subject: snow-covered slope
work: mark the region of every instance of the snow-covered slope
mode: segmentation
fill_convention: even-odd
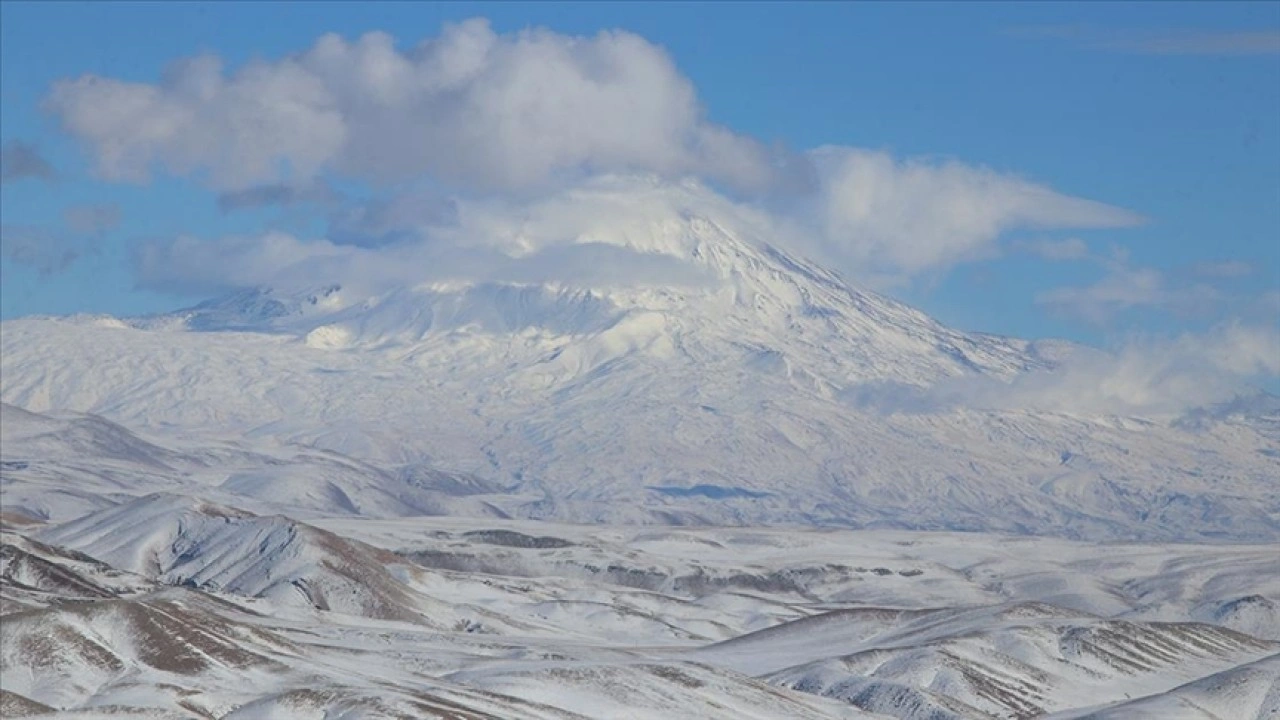
[[[413,622],[443,629],[483,618],[487,627],[511,628],[500,619],[475,609],[468,613],[465,602],[437,600],[413,589],[431,584],[426,572],[392,553],[280,516],[266,517],[188,497],[155,493],[38,533],[42,541],[88,553],[107,564],[165,583],[266,600],[276,609],[319,610],[369,618]]]
[[[1216,720],[1220,718],[1255,718],[1266,720],[1280,715],[1280,655],[1273,656],[1192,681],[1169,691],[1081,712],[1068,712],[1053,716],[1055,720],[1074,718],[1104,720],[1163,720],[1167,718],[1184,718],[1188,720]]]
[[[14,533],[2,532],[0,539],[0,615],[24,609],[46,607],[70,600],[89,600],[135,595],[156,589],[155,584],[136,574],[122,571],[89,556],[60,547],[53,547]]]
[[[261,651],[248,649],[256,644],[283,645],[284,640],[225,622],[206,602],[192,603],[190,598],[176,596],[128,600],[117,599],[68,603],[55,608],[6,614],[6,638],[0,662],[7,690],[54,707],[62,707],[88,698],[127,669],[143,667],[178,677],[211,673],[220,676],[222,682],[239,670],[284,668]]]
[[[98,416],[69,413],[40,416],[0,402],[4,440],[0,450],[0,480],[8,521],[68,520],[150,492],[194,493],[223,502],[290,514],[412,516],[456,513],[478,516],[504,516],[484,498],[504,489],[468,474],[441,472],[422,462],[381,467],[333,452],[295,446],[280,446],[268,440],[241,438],[232,441],[194,442],[181,436],[163,438],[165,445],[154,443]]]
[[[251,290],[168,316],[126,320],[99,317],[29,318],[4,322],[0,398],[33,413],[70,410],[95,413],[163,443],[172,436],[210,444],[246,441],[335,453],[394,479],[409,464],[466,475],[489,491],[509,491],[508,502],[450,499],[451,491],[418,498],[368,482],[303,485],[264,463],[224,478],[226,491],[268,502],[378,517],[435,513],[509,515],[574,521],[664,523],[792,523],[1045,533],[1076,537],[1274,539],[1280,536],[1280,428],[1267,408],[1188,419],[1092,417],[1026,411],[965,409],[946,400],[969,382],[992,388],[1019,375],[1053,366],[1077,348],[953,331],[901,303],[850,287],[829,271],[771,246],[763,227],[697,186],[616,182],[578,190],[568,201],[591,207],[601,222],[568,226],[537,212],[484,240],[519,258],[523,248],[602,247],[663,269],[642,281],[590,276],[572,283],[527,277],[461,283],[439,279],[374,291],[345,286]],[[110,457],[167,465],[169,457],[123,441]]]
[[[1086,704],[1165,692],[1185,681],[1270,655],[1278,646],[1222,628],[1188,623],[1155,623],[1097,620],[1045,605],[1020,605],[1001,610],[996,618],[985,612],[939,613],[943,618],[927,617],[854,645],[855,652],[810,662],[768,674],[771,681],[787,687],[845,700],[862,708],[915,720],[936,715],[936,698],[945,698],[955,718],[986,715],[1025,717]]]
[[[372,520],[349,515],[317,520],[323,530],[280,517],[262,517],[196,499],[154,494],[37,531],[40,540],[6,532],[0,552],[0,594],[25,601],[3,609],[1,655],[6,717],[46,707],[66,710],[58,717],[333,718],[665,719],[670,718],[1017,718],[1061,711],[1065,716],[1193,718],[1268,718],[1280,708],[1276,642],[1189,618],[1204,609],[1275,601],[1280,595],[1274,546],[1117,545],[991,535],[785,529],[608,527],[449,517]]]

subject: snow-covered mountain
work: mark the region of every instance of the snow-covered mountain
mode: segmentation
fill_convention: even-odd
[[[1003,531],[1118,538],[1280,538],[1280,427],[1265,403],[1238,413],[1200,413],[1190,420],[1081,415],[954,401],[980,387],[987,396],[1015,378],[1050,369],[1085,350],[1062,343],[1024,341],[955,331],[900,303],[854,288],[818,265],[773,246],[767,228],[698,185],[631,184],[579,189],[571,201],[593,208],[593,221],[566,225],[553,215],[532,213],[512,232],[489,239],[518,260],[529,247],[609,248],[602,257],[651,267],[633,279],[586,273],[578,282],[540,280],[533,272],[480,281],[434,280],[372,291],[336,283],[302,290],[253,289],[169,315],[145,318],[28,318],[4,322],[0,398],[27,411],[90,411],[152,437],[254,442],[339,454],[382,473],[426,465],[510,494],[501,512],[532,518],[659,523],[792,523]],[[376,517],[441,512],[492,514],[496,504],[444,500],[391,502],[342,487],[355,512]],[[296,482],[277,470],[225,479],[232,489],[282,501],[297,497]]]

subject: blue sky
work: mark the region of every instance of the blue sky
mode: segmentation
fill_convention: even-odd
[[[1233,320],[1274,325],[1280,312],[1280,3],[704,4],[648,3],[545,4],[275,3],[5,3],[0,6],[0,137],[6,150],[2,204],[4,247],[0,316],[94,312],[130,314],[168,310],[198,301],[206,286],[180,277],[160,281],[138,270],[138,248],[187,235],[209,240],[282,228],[305,238],[324,235],[335,211],[315,203],[222,212],[217,198],[252,184],[212,180],[220,161],[200,156],[178,171],[156,170],[144,178],[103,171],[103,153],[123,142],[145,143],[132,127],[105,127],[87,89],[62,104],[48,102],[55,83],[87,75],[161,87],[171,61],[204,53],[216,54],[230,74],[255,58],[271,64],[306,50],[328,31],[354,42],[368,30],[391,33],[402,50],[441,33],[443,25],[483,16],[499,38],[535,25],[561,36],[593,36],[602,29],[628,30],[662,51],[692,87],[709,123],[726,128],[741,142],[784,149],[799,158],[821,145],[860,148],[904,164],[887,170],[906,194],[950,191],[947,181],[903,181],[913,157],[937,174],[949,159],[967,168],[958,181],[986,187],[982,171],[1103,204],[1116,212],[1042,207],[991,220],[999,231],[941,225],[938,233],[973,234],[966,251],[909,256],[894,249],[909,230],[864,217],[845,227],[880,237],[875,248],[848,248],[832,230],[830,253],[855,277],[860,263],[877,263],[877,286],[960,328],[1032,337],[1064,337],[1105,345],[1136,334],[1192,332]],[[350,203],[377,201],[405,188],[342,171],[336,159],[317,174]],[[685,168],[731,186],[740,178],[700,160],[673,160],[653,169]],[[582,155],[592,168],[632,151],[604,138],[598,155]],[[156,165],[192,151],[189,138],[153,151]],[[490,176],[468,185],[469,192],[510,192]],[[428,177],[412,183],[449,193],[450,177]],[[478,161],[459,156],[460,177],[474,178]]]

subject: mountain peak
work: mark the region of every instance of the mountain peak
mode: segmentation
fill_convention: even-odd
[[[152,328],[173,327],[196,331],[232,330],[285,334],[318,349],[412,347],[426,343],[450,343],[449,338],[482,336],[503,347],[520,346],[518,356],[502,360],[509,367],[578,358],[552,374],[569,379],[636,352],[678,362],[740,356],[745,349],[749,363],[791,368],[808,382],[839,389],[850,382],[889,381],[921,386],[959,375],[990,374],[999,377],[1046,364],[1022,342],[961,333],[945,328],[917,310],[874,293],[854,288],[837,274],[781,248],[768,233],[775,232],[767,220],[694,182],[671,183],[641,178],[603,178],[512,214],[493,208],[463,208],[461,224],[479,234],[470,240],[513,260],[511,272],[497,277],[435,279],[416,283],[399,282],[373,292],[356,293],[341,284],[290,291],[272,288],[247,289],[139,325]],[[489,224],[468,218],[468,211],[484,217]],[[532,346],[520,337],[538,337]]]

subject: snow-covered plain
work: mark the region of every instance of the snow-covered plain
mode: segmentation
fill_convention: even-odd
[[[959,332],[777,249],[695,185],[578,190],[613,211],[607,224],[566,241],[609,245],[663,260],[679,282],[580,286],[538,282],[432,283],[371,292],[345,286],[250,290],[158,318],[26,318],[0,324],[0,627],[0,712],[6,717],[122,718],[691,718],[1280,718],[1280,402],[1263,395],[1185,415],[1113,415],[1013,403],[1001,394],[1094,350]],[[555,235],[533,215],[520,233]]]

